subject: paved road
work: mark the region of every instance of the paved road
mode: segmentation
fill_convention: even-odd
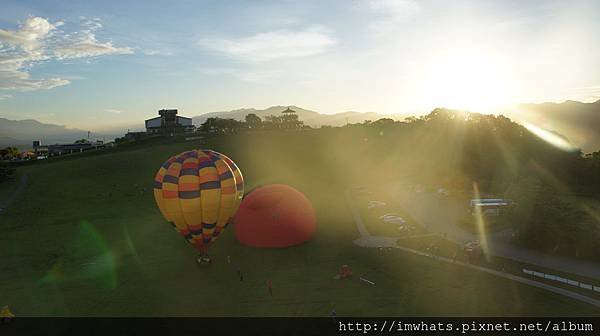
[[[594,299],[581,294],[523,277],[463,262],[440,256],[436,256],[420,251],[397,245],[396,243],[398,239],[394,237],[376,236],[371,236],[366,228],[361,216],[355,207],[349,191],[346,191],[345,195],[347,203],[353,215],[356,227],[362,237],[354,241],[357,245],[365,247],[393,247],[402,251],[430,258],[445,262],[454,264],[490,274],[507,279],[539,288],[583,302],[587,303],[600,308],[600,300]]]
[[[389,189],[395,200],[401,203],[403,209],[412,216],[414,220],[423,225],[431,231],[442,235],[446,234],[446,238],[461,244],[476,239],[487,241],[489,253],[522,262],[600,280],[600,263],[565,257],[549,255],[533,250],[520,247],[510,243],[510,236],[503,232],[490,235],[485,239],[462,229],[457,224],[465,214],[465,206],[459,201],[440,198],[435,193],[417,193],[405,191],[395,186]]]

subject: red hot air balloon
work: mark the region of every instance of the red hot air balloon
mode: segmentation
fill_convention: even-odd
[[[282,248],[296,245],[306,242],[314,235],[316,228],[316,217],[310,202],[301,192],[287,185],[275,184],[256,188],[244,198],[234,219],[234,228],[236,237],[240,243],[249,246],[265,248]]]

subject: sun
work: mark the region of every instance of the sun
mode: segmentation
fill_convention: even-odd
[[[510,88],[509,71],[501,59],[490,54],[476,50],[470,49],[442,53],[431,59],[427,67],[424,84],[425,101],[433,107],[442,107],[467,110],[475,112],[487,112],[510,103]]]

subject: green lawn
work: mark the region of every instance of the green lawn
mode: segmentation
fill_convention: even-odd
[[[6,201],[13,192],[17,187],[20,179],[23,172],[22,168],[21,170],[16,170],[15,174],[14,174],[13,178],[10,179],[2,182],[0,182],[0,207],[4,205]]]
[[[212,138],[207,143],[187,142],[141,147],[66,160],[56,160],[31,166],[27,187],[8,211],[0,215],[0,306],[8,304],[17,316],[35,315],[189,316],[325,316],[335,309],[338,315],[600,315],[600,310],[538,289],[397,251],[382,254],[377,251],[356,247],[351,242],[358,237],[350,212],[344,201],[343,190],[361,178],[362,167],[349,168],[356,150],[327,130],[294,133],[272,133]],[[197,266],[195,252],[163,219],[155,206],[151,188],[155,170],[171,155],[193,148],[211,148],[229,155],[241,168],[248,183],[247,190],[259,184],[287,183],[306,193],[316,209],[318,221],[317,236],[309,243],[295,248],[266,250],[244,247],[236,242],[231,228],[214,244],[211,253],[216,259],[210,267]],[[334,281],[333,276],[342,264],[350,265],[356,276],[362,275],[375,282],[376,286],[366,285],[355,279]],[[272,280],[274,296],[269,297],[266,286],[266,280]],[[235,273],[238,266],[245,275],[241,283]]]

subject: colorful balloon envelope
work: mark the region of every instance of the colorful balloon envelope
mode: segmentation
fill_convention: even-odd
[[[156,202],[162,214],[188,242],[194,246],[202,253],[206,253],[207,249],[219,236],[228,225],[240,205],[243,195],[244,183],[242,174],[236,164],[225,155],[211,150],[190,150],[169,158],[160,168],[155,176],[154,187],[154,194]]]

